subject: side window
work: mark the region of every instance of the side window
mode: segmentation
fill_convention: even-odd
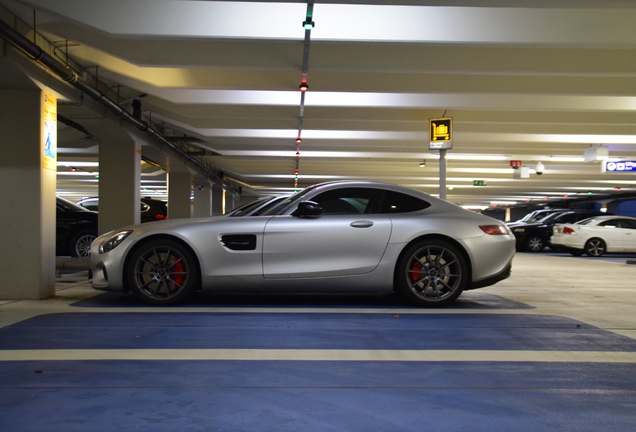
[[[622,225],[620,221],[615,219],[614,220],[610,220],[599,223],[599,226],[610,227],[621,227]]]
[[[636,222],[635,220],[627,219],[622,219],[621,221],[623,225],[624,228],[631,229],[636,229]]]
[[[379,212],[383,191],[369,188],[344,188],[322,193],[311,199],[322,207],[322,214],[327,215],[362,214],[375,213]]]
[[[415,197],[401,193],[392,191],[387,191],[384,200],[382,207],[381,213],[403,213],[421,210],[429,207],[430,203],[427,202]]]

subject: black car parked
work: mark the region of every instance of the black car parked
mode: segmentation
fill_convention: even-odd
[[[532,223],[537,223],[554,213],[567,211],[570,209],[559,208],[561,209],[542,209],[533,211],[524,216],[523,218],[518,220],[506,223],[510,228],[521,225]]]
[[[63,198],[56,197],[56,255],[79,257],[88,257],[90,254],[90,243],[97,237],[98,227],[98,213],[90,211]]]
[[[167,204],[163,201],[154,199],[147,197],[141,198],[141,223],[163,220],[167,219]],[[99,198],[95,197],[90,197],[78,201],[77,204],[87,209],[94,211],[98,211],[99,207]]]
[[[517,244],[517,249],[521,251],[538,252],[544,249],[548,244],[553,231],[553,226],[558,223],[574,223],[593,216],[610,214],[597,211],[577,209],[578,210],[569,210],[553,213],[544,219],[536,223],[525,224],[511,227],[511,229],[516,238]]]

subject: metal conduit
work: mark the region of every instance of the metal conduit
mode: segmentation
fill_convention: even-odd
[[[93,87],[69,68],[44,51],[37,45],[30,41],[2,20],[0,20],[0,36],[19,49],[32,59],[53,72],[62,80],[72,85],[95,101],[99,102],[113,113],[149,136],[154,138],[161,144],[185,159],[206,175],[208,179],[225,189],[240,195],[242,188],[225,179],[221,179],[217,174],[178,147],[149,126],[147,122],[138,120],[101,92]]]

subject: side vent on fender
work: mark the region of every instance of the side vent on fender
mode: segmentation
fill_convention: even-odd
[[[256,249],[256,235],[244,234],[237,234],[235,235],[222,235],[221,240],[222,244],[227,248],[231,250],[241,251],[254,250]]]

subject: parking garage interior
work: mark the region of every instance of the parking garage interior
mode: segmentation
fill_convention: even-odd
[[[545,247],[540,253],[517,251],[509,278],[490,287],[464,293],[456,303],[444,308],[415,308],[395,293],[199,293],[184,306],[159,308],[143,305],[132,295],[93,290],[86,261],[56,244],[56,197],[74,203],[87,198],[100,199],[95,236],[142,221],[141,199],[165,201],[167,220],[218,217],[264,196],[287,195],[325,181],[366,180],[404,185],[508,223],[538,209],[555,208],[636,217],[636,32],[636,5],[630,0],[504,0],[304,1],[0,0],[0,180],[3,281],[0,288],[0,427],[3,431],[166,430],[513,430],[632,431],[636,428],[634,286],[636,254],[620,253],[593,258]],[[442,151],[431,146],[431,119],[452,119],[452,147]]]

